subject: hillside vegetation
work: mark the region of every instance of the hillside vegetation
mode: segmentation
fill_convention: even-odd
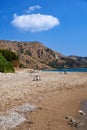
[[[15,71],[14,66],[15,68],[14,62],[17,61],[18,61],[18,57],[15,53],[5,49],[1,49],[3,50],[0,50],[0,72],[4,72],[5,73],[10,72],[14,72]]]

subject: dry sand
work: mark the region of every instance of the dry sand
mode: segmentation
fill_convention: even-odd
[[[12,130],[70,130],[71,128],[72,127],[68,126],[66,119],[65,121],[65,116],[74,116],[78,115],[78,110],[80,109],[80,105],[81,101],[86,100],[87,100],[87,73],[69,73],[67,74],[55,72],[45,72],[29,73],[29,70],[22,70],[12,74],[4,74],[0,73],[0,109],[1,113],[11,109],[15,107],[16,106],[21,105],[28,102],[33,104],[37,106],[38,108],[36,111],[32,112],[27,112],[24,114],[27,120],[27,121],[23,123],[15,128],[10,129]],[[33,77],[36,75],[40,75],[41,79],[41,81],[33,81]]]

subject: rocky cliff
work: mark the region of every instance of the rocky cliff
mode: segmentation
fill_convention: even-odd
[[[39,69],[43,69],[60,68],[72,68],[83,67],[87,67],[87,57],[83,58],[85,57],[78,57],[72,56],[68,57],[61,54],[52,50],[53,49],[50,49],[39,42],[25,42],[11,41],[7,41],[1,40],[0,43],[0,49],[6,49],[10,50],[14,52],[18,55],[19,59],[19,61],[20,67],[27,68]]]

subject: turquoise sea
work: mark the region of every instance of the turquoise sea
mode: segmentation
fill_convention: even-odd
[[[73,68],[69,69],[46,69],[42,71],[46,71],[59,72],[87,72],[87,68]]]

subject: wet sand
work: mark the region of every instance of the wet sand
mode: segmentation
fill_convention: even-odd
[[[80,108],[80,103],[85,100],[87,99],[87,73],[75,73],[61,74],[57,72],[42,72],[32,73],[32,74],[27,70],[21,70],[23,71],[19,71],[14,74],[0,75],[0,107],[0,112],[5,111],[10,109],[16,106],[29,102],[37,106],[38,107],[37,111],[24,113],[26,118],[28,120],[15,128],[12,128],[12,130],[69,130],[73,129],[68,125],[68,123],[65,118],[67,116],[72,116],[76,118],[79,114],[78,111]],[[33,77],[38,74],[41,78],[41,81],[33,81]]]
[[[75,130],[87,130],[87,100],[86,100],[82,102],[81,105],[81,109],[83,112],[83,114],[78,116],[78,119],[81,123],[82,121],[82,123],[81,127],[75,128]]]

